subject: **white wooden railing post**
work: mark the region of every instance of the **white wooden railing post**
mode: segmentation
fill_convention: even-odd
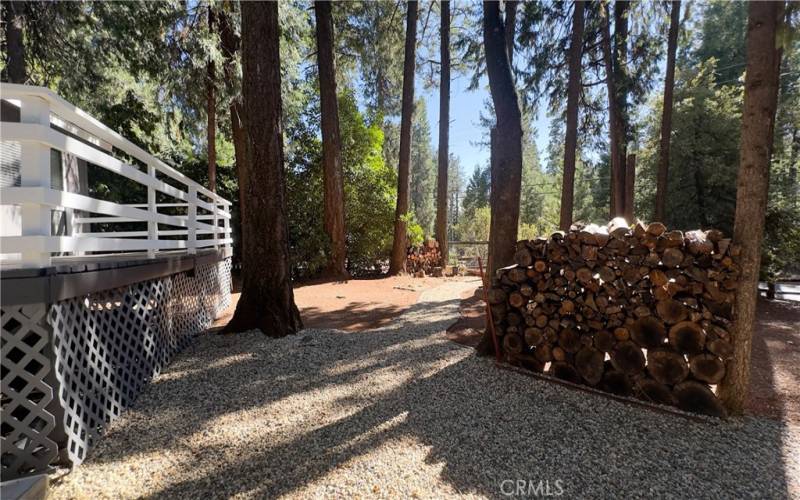
[[[219,219],[218,214],[219,206],[216,197],[210,200],[213,205],[213,226],[215,231],[212,235],[212,238],[219,239]],[[220,246],[217,242],[214,246],[216,250],[219,250]]]
[[[147,191],[147,201],[148,211],[151,218],[154,219],[157,213],[156,196],[156,189],[152,186],[148,186]],[[154,220],[148,220],[148,240],[151,245],[159,240],[158,232],[158,223]],[[156,167],[149,163],[147,168],[148,176],[154,179],[156,178]],[[147,252],[149,258],[155,258],[156,253],[156,249],[150,247]]]
[[[187,247],[188,253],[192,254],[196,253],[197,243],[197,188],[194,184],[189,186],[188,205],[188,238]]]
[[[224,228],[223,238],[228,239],[231,237],[230,232],[230,211],[227,207],[229,206],[222,203],[223,209],[226,213],[226,217],[225,217],[223,222]],[[226,241],[224,248],[229,251],[231,247],[231,243]]]
[[[51,187],[50,180],[51,171],[50,148],[42,143],[31,141],[21,142],[21,155],[20,186],[25,187]],[[38,203],[21,203],[21,236],[50,236],[52,223],[51,210],[47,207]],[[50,127],[50,110],[48,102],[38,97],[32,96],[21,99],[21,122],[40,124]],[[48,267],[51,263],[50,253],[31,248],[27,251],[23,251],[21,256],[23,265],[34,267]]]

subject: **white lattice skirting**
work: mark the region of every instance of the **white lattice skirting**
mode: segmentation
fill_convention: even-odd
[[[54,303],[2,307],[2,481],[45,470],[57,461],[78,465],[85,459],[88,451],[110,423],[131,405],[144,386],[165,367],[172,357],[189,343],[192,337],[209,327],[217,316],[229,306],[231,289],[231,258],[199,265],[193,270]]]

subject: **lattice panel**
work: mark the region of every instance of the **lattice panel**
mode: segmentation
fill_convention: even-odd
[[[192,337],[208,328],[216,317],[230,304],[231,280],[231,260],[227,259],[216,263],[198,266],[192,273],[181,273],[120,288],[65,300],[49,306],[3,307],[2,312],[2,433],[3,445],[2,462],[3,480],[45,469],[58,456],[67,457],[72,464],[79,464],[85,459],[88,451],[111,421],[132,404],[145,385],[164,368],[173,356],[190,342]]]
[[[50,321],[55,331],[53,344],[56,355],[56,372],[60,385],[59,399],[64,409],[64,426],[69,438],[67,450],[70,461],[77,465],[84,460],[89,449],[111,421],[132,404],[145,385],[166,366],[172,356],[185,347],[193,336],[208,328],[216,317],[220,304],[230,303],[230,259],[216,263],[198,266],[193,274],[181,273],[160,279],[137,283],[127,287],[63,301],[51,306]]]
[[[49,436],[56,426],[55,416],[47,409],[53,400],[53,389],[45,380],[51,369],[49,351],[50,329],[45,320],[46,308],[44,304],[25,306],[10,306],[0,309],[2,365],[2,418],[2,457],[2,480],[9,479],[46,468],[50,462],[56,458],[58,451],[57,445]]]

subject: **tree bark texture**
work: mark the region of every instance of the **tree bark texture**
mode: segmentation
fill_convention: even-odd
[[[218,15],[221,49],[224,58],[223,73],[226,87],[231,95],[234,95],[229,106],[229,112],[231,120],[231,132],[234,149],[239,197],[239,224],[244,219],[245,213],[243,202],[245,190],[247,170],[245,166],[247,160],[246,149],[246,139],[243,121],[242,97],[234,85],[237,78],[234,73],[236,56],[239,49],[240,40],[233,30],[230,19],[224,10],[221,10]],[[240,231],[240,248],[243,244],[245,234]]]
[[[608,112],[609,118],[608,122],[609,140],[610,171],[611,175],[609,180],[610,190],[610,200],[609,213],[611,218],[622,215],[622,204],[618,187],[620,179],[620,173],[622,169],[620,164],[621,158],[619,149],[620,141],[618,137],[619,129],[617,122],[618,118],[615,77],[611,47],[610,16],[610,10],[607,3],[604,8],[605,12],[602,21],[602,48],[608,98]]]
[[[216,70],[214,60],[210,60],[207,64],[206,91],[207,117],[207,151],[208,173],[208,184],[209,188],[212,192],[216,192],[216,145],[215,141],[216,133],[216,101],[215,88]],[[208,25],[210,33],[214,33],[216,29],[216,23],[214,9],[210,4],[208,7]]]
[[[772,151],[781,54],[777,37],[785,6],[783,2],[751,2],[749,6],[747,34],[747,56],[740,152],[740,164],[737,182],[737,196],[734,226],[734,242],[741,246],[740,260],[742,271],[740,287],[734,306],[734,322],[732,332],[734,352],[719,390],[720,397],[731,414],[742,414],[749,386],[752,332],[755,320],[758,281],[768,192],[770,159]]]
[[[16,1],[4,2],[3,17],[5,36],[5,67],[3,70],[3,80],[12,83],[26,83],[27,79],[25,52],[23,33],[24,15],[24,2]]]
[[[408,1],[407,10],[404,63],[400,137],[398,175],[398,186],[395,218],[393,246],[390,262],[389,274],[394,275],[404,272],[407,249],[407,224],[405,218],[408,211],[409,199],[409,174],[411,147],[411,134],[414,106],[414,91],[417,14],[417,1]]]
[[[242,202],[246,208],[242,231],[249,236],[243,241],[243,279],[241,296],[232,319],[225,328],[224,332],[240,332],[257,328],[267,335],[276,337],[294,333],[302,328],[299,312],[294,301],[290,272],[281,116],[281,91],[279,41],[278,3],[243,2],[241,6],[242,20],[243,106],[247,139],[247,183]]]
[[[625,195],[625,218],[629,223],[635,221],[634,204],[634,197],[636,158],[636,154],[628,154],[626,159],[625,180],[625,187],[624,191]]]
[[[349,279],[349,274],[346,269],[346,248],[343,177],[335,69],[334,38],[331,1],[315,1],[314,6],[316,21],[317,56],[320,92],[324,192],[324,229],[330,241],[326,274],[329,278],[342,279]]]
[[[515,40],[516,22],[517,10],[519,2],[516,0],[505,0],[505,21],[504,32],[506,48],[508,55],[509,66],[511,67],[513,75],[513,65]]]
[[[671,13],[669,31],[665,82],[663,102],[660,144],[657,177],[657,185],[655,203],[655,221],[665,222],[666,212],[666,202],[668,182],[669,161],[674,84],[676,52],[680,25],[680,0],[671,1]]]
[[[443,0],[440,7],[441,11],[440,55],[441,59],[440,90],[439,137],[437,187],[437,207],[435,227],[435,236],[438,243],[442,258],[441,266],[447,265],[448,259],[447,231],[448,207],[448,178],[449,156],[449,119],[450,85],[450,0]]]
[[[616,216],[623,215],[627,212],[625,193],[626,177],[627,145],[630,139],[629,114],[628,106],[629,78],[627,68],[628,46],[628,13],[630,9],[630,2],[626,0],[616,0],[614,4],[614,25],[613,64],[616,106],[616,118],[618,147],[617,147],[619,158],[617,165],[618,169],[616,190],[618,194],[616,198],[618,204]]]
[[[581,67],[584,21],[585,2],[579,1],[574,3],[571,42],[569,56],[569,73],[567,101],[565,146],[562,191],[561,196],[560,222],[559,226],[561,230],[567,231],[572,223],[574,199],[574,183],[576,163],[577,144],[578,110],[581,88]]]
[[[518,228],[522,164],[522,139],[521,114],[505,43],[504,30],[498,2],[485,1],[483,5],[484,14],[483,23],[483,33],[486,56],[486,64],[491,94],[496,116],[496,135],[492,142],[491,191],[490,256],[490,274],[494,275],[495,270],[513,262]]]

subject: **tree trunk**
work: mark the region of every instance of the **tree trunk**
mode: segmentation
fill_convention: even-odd
[[[6,52],[2,78],[5,81],[12,83],[26,83],[27,79],[25,52],[23,33],[24,15],[25,2],[13,1],[5,3],[4,10],[5,52]]]
[[[619,159],[618,163],[617,188],[618,215],[624,215],[627,209],[625,203],[626,177],[627,145],[630,139],[628,100],[629,78],[627,70],[628,12],[630,8],[630,2],[626,0],[615,0],[614,5],[614,39],[613,64],[616,106],[618,151]]]
[[[249,235],[244,241],[243,254],[242,292],[233,317],[223,332],[241,332],[257,328],[267,335],[276,337],[294,333],[303,328],[299,313],[294,301],[290,272],[282,131],[281,126],[281,91],[279,41],[278,3],[243,2],[241,6],[242,20],[243,107],[247,137],[247,184],[242,202],[245,207],[246,216],[243,221],[243,232]]]
[[[442,258],[441,266],[447,265],[448,259],[447,230],[448,208],[448,180],[449,158],[449,112],[450,90],[450,49],[449,45],[450,25],[450,0],[442,0],[441,5],[440,50],[441,54],[439,136],[438,165],[437,194],[437,209],[435,227],[435,235],[438,242]]]
[[[772,150],[781,53],[777,46],[777,35],[784,13],[784,2],[751,2],[749,6],[747,41],[747,55],[740,153],[740,164],[737,182],[737,197],[734,227],[734,242],[741,246],[740,264],[742,271],[738,293],[735,298],[733,327],[731,332],[733,340],[734,354],[727,367],[726,374],[720,386],[719,396],[731,414],[741,414],[747,397],[750,372],[751,340],[755,317],[759,271],[768,191],[770,158]]]
[[[224,10],[221,10],[218,15],[221,49],[224,59],[223,72],[226,88],[233,97],[229,106],[229,112],[231,120],[231,133],[234,147],[239,197],[239,215],[240,225],[245,216],[245,211],[243,202],[245,190],[247,169],[245,167],[247,159],[246,150],[247,141],[244,128],[243,119],[242,99],[234,84],[237,78],[234,73],[236,53],[239,49],[240,40],[233,30],[230,19]],[[240,242],[239,247],[243,246],[244,233],[240,231]]]
[[[572,225],[573,214],[574,182],[576,162],[577,144],[578,110],[581,87],[581,66],[583,39],[585,1],[577,1],[574,5],[571,42],[569,56],[569,74],[566,119],[566,129],[563,176],[561,199],[560,221],[559,228],[565,231]]]
[[[619,130],[618,123],[618,114],[616,94],[615,74],[611,49],[610,18],[610,10],[607,3],[604,7],[606,12],[602,19],[602,48],[606,79],[609,118],[608,125],[610,148],[609,154],[611,177],[609,181],[610,187],[610,198],[609,215],[611,219],[623,215],[621,195],[618,189],[620,178],[621,167],[620,162],[621,158],[619,149],[620,141],[618,136]]]
[[[505,0],[505,19],[504,34],[506,49],[508,56],[509,65],[511,68],[513,76],[513,63],[514,55],[515,37],[516,19],[518,3],[520,3],[516,0]]]
[[[207,149],[208,171],[208,184],[209,188],[212,192],[216,192],[216,146],[215,142],[216,132],[216,108],[215,85],[216,72],[214,60],[210,60],[207,64],[206,93],[207,115]],[[213,34],[216,27],[215,14],[211,4],[208,7],[208,23],[209,31]]]
[[[395,275],[404,271],[407,248],[407,224],[405,218],[408,212],[409,196],[409,172],[411,141],[411,133],[414,105],[415,56],[416,49],[417,0],[407,2],[407,15],[405,44],[402,102],[398,176],[398,186],[395,219],[393,247],[390,262],[389,275]]]
[[[346,250],[343,178],[335,70],[334,39],[331,1],[315,1],[314,5],[316,24],[317,58],[319,75],[323,161],[324,195],[324,229],[330,240],[330,245],[326,275],[331,278],[344,280],[350,278],[346,268]]]
[[[625,195],[625,218],[630,224],[635,220],[634,207],[634,198],[635,176],[636,158],[636,154],[628,154],[626,159],[625,182],[625,187],[624,191]]]
[[[517,236],[519,215],[522,163],[522,138],[521,115],[505,43],[503,22],[500,16],[499,3],[486,0],[483,5],[484,14],[483,31],[487,71],[492,98],[496,115],[496,137],[492,149],[493,163],[491,167],[491,213],[490,236],[490,276],[494,275],[495,270],[513,263]]]
[[[662,116],[656,196],[655,203],[655,220],[665,222],[666,214],[666,203],[668,180],[669,161],[671,130],[676,52],[680,25],[680,0],[671,1],[671,14],[668,38],[668,46]]]

